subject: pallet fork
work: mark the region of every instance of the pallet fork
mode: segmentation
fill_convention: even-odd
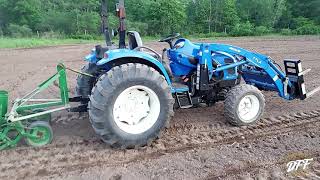
[[[300,97],[301,100],[304,100],[310,97],[319,91],[320,91],[320,87],[318,87],[315,89],[309,92],[306,91],[306,89],[304,77],[307,73],[311,71],[311,69],[309,69],[303,70],[301,60],[287,59],[284,60],[285,72],[287,76],[291,82],[294,82],[295,92],[295,96]]]

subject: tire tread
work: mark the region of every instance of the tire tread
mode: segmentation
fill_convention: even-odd
[[[171,118],[174,114],[173,109],[174,100],[171,93],[171,89],[166,82],[164,77],[157,71],[151,67],[142,64],[136,63],[128,63],[113,68],[100,78],[93,89],[92,95],[90,96],[89,109],[89,115],[92,126],[94,130],[101,138],[105,143],[112,147],[121,148],[135,148],[147,145],[155,139],[159,137],[161,132],[164,127],[167,127]],[[153,81],[158,83],[163,90],[164,90],[167,97],[165,97],[169,99],[167,107],[169,109],[166,115],[166,120],[165,125],[154,130],[154,134],[148,139],[146,137],[141,140],[133,141],[128,141],[122,138],[116,134],[111,134],[111,126],[106,123],[104,124],[106,116],[104,112],[106,106],[108,106],[108,102],[103,102],[106,100],[111,99],[112,93],[121,82],[131,81],[135,78],[146,78]]]
[[[224,115],[228,122],[233,125],[238,126],[247,125],[252,123],[245,123],[242,121],[240,119],[237,115],[237,108],[239,100],[239,98],[245,94],[250,92],[254,92],[254,93],[259,95],[261,99],[260,101],[262,102],[261,108],[262,108],[260,115],[258,116],[256,120],[259,120],[263,114],[264,109],[265,105],[265,100],[264,96],[260,91],[259,89],[254,86],[246,84],[242,84],[234,87],[229,91],[226,98],[224,102]]]

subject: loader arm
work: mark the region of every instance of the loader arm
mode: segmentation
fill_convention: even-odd
[[[303,71],[302,69],[301,60],[285,60],[284,63],[286,72],[283,72],[277,64],[269,57],[265,55],[257,53],[252,52],[235,46],[222,44],[202,44],[200,47],[200,51],[202,56],[200,58],[200,64],[207,64],[209,72],[214,72],[208,74],[210,79],[212,77],[213,73],[223,71],[232,68],[236,68],[247,84],[251,84],[261,89],[275,91],[279,92],[279,96],[285,99],[290,100],[298,98],[302,99],[302,100],[307,98],[315,93],[320,90],[320,88],[317,88],[309,93],[307,93],[305,88],[304,81],[304,76],[306,72],[309,72],[309,70]],[[211,63],[207,63],[208,59],[210,59],[215,53],[224,55],[234,59],[234,63],[220,66],[216,68],[212,67]]]

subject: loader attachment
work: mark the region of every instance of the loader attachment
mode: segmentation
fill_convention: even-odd
[[[303,70],[302,67],[301,60],[287,59],[284,60],[285,72],[286,74],[289,79],[289,80],[293,85],[294,88],[290,94],[294,95],[294,97],[299,98],[302,100],[306,99],[310,97],[316,93],[320,91],[320,86],[313,90],[309,92],[306,91],[306,89],[304,77],[307,73],[311,71],[311,69]]]

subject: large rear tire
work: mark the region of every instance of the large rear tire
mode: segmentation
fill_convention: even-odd
[[[100,136],[103,141],[112,147],[121,148],[132,148],[144,146],[158,137],[162,129],[168,124],[170,119],[173,115],[173,108],[174,100],[172,96],[170,88],[165,79],[161,74],[151,67],[145,65],[130,63],[114,67],[99,79],[92,91],[89,104],[89,115],[92,126],[96,133]]]
[[[82,96],[83,98],[87,98],[90,96],[91,92],[92,89],[96,81],[96,78],[87,76],[80,74],[79,74],[77,78],[76,92],[76,96]],[[88,74],[97,75],[98,73],[98,69],[97,65],[92,63],[87,63],[81,70],[81,72],[88,73]]]
[[[259,120],[263,114],[265,105],[265,100],[263,95],[260,90],[259,90],[254,86],[246,84],[242,84],[234,87],[228,92],[227,97],[224,103],[224,114],[228,122],[232,124],[237,126],[248,125],[253,123]]]

